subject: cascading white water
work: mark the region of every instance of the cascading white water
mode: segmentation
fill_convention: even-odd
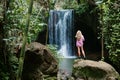
[[[58,11],[56,10],[52,10],[50,11],[49,24],[49,44],[53,44],[58,46],[58,53],[65,57],[73,56],[74,54],[74,50],[75,52],[74,47],[74,37],[73,32],[74,34],[73,24],[74,26],[73,22],[73,18],[74,20],[73,15],[73,10],[62,10]]]
[[[62,71],[65,72],[65,75],[63,75],[64,77],[66,74],[66,76],[70,76],[72,73],[72,67],[75,56],[74,57],[75,53],[75,49],[74,51],[75,48],[74,37],[75,39],[74,35],[75,37],[74,32],[74,23],[73,10],[52,10],[50,11],[49,24],[49,44],[56,45],[58,46],[58,54],[61,55],[60,58],[59,56],[60,59],[62,55],[62,60],[59,63],[59,69],[58,74],[62,75],[61,70]]]

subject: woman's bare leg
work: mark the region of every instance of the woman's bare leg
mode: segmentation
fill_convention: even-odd
[[[81,53],[80,52],[80,47],[76,47],[78,48],[78,55],[80,58]]]
[[[86,57],[83,46],[81,46],[81,50],[84,57],[85,58]]]

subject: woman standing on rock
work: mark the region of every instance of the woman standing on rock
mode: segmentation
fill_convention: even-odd
[[[81,57],[81,53],[82,52],[82,54],[84,57],[85,58],[86,58],[83,46],[84,43],[82,42],[85,41],[84,36],[83,36],[81,31],[79,29],[76,33],[76,37],[75,35],[76,39],[76,44],[78,51],[78,57]],[[81,51],[80,53],[80,49]]]

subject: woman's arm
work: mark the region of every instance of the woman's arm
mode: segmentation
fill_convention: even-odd
[[[83,35],[82,36],[82,40],[85,41],[85,39]]]

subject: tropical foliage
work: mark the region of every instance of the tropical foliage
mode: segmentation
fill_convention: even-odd
[[[5,43],[4,46],[5,44],[4,48],[6,52],[5,51],[2,55],[5,57],[0,56],[0,63],[1,67],[0,69],[1,73],[0,74],[1,80],[7,80],[9,79],[14,80],[16,78],[18,66],[18,57],[17,59],[15,52],[16,54],[21,46],[22,46],[23,42],[23,36],[25,33],[25,29],[27,16],[30,0],[12,0],[7,2],[3,1],[3,3],[7,3],[6,6],[4,5],[0,5],[0,11],[4,12],[3,14],[1,13],[0,17],[0,21],[5,20],[3,21],[4,25],[3,27],[4,33],[4,37],[3,39]],[[41,3],[37,1],[34,1],[33,10],[31,15],[30,20],[31,21],[29,26],[27,39],[27,43],[29,43],[35,40],[39,32],[43,30],[47,25],[47,20],[49,8],[44,5],[40,5]],[[4,7],[6,8],[1,8]],[[2,4],[2,2],[0,3]],[[3,16],[4,14],[4,18]]]
[[[102,13],[101,17],[102,17],[101,21],[102,19],[101,23],[103,27],[102,29],[104,38],[104,42],[105,46],[108,51],[109,55],[109,59],[111,60],[113,64],[117,66],[118,69],[120,69],[120,57],[119,59],[120,55],[120,22],[119,24],[120,18],[120,2],[118,0],[116,1],[112,0],[114,1],[107,0],[109,1],[106,1],[101,4]]]

